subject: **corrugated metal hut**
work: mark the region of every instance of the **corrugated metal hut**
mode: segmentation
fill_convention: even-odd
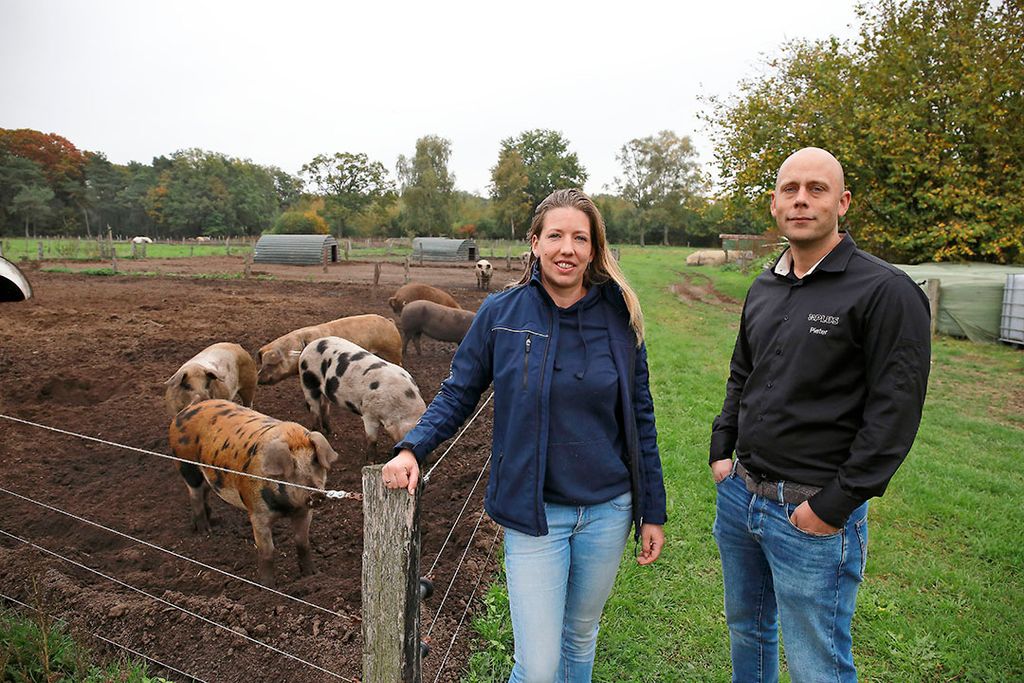
[[[269,263],[299,265],[315,265],[321,263],[326,250],[328,262],[339,262],[338,243],[331,235],[307,234],[266,234],[261,236],[254,247],[253,263]]]
[[[7,302],[24,301],[32,296],[31,286],[19,269],[12,263],[0,256],[0,302]]]
[[[477,246],[472,239],[455,239],[431,237],[419,237],[413,239],[413,259],[424,261],[474,261],[478,260],[477,251]]]

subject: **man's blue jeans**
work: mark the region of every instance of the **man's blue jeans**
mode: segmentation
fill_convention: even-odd
[[[632,522],[631,494],[627,492],[606,503],[587,506],[544,504],[549,532],[546,536],[536,537],[505,528],[505,564],[515,645],[514,666],[509,683],[587,683],[591,680],[599,622],[604,605],[610,594]]]
[[[725,592],[725,612],[730,634],[734,683],[776,683],[779,673],[779,622],[782,630],[789,672],[794,683],[849,683],[857,680],[852,654],[851,624],[859,585],[863,578],[867,552],[867,502],[852,513],[844,528],[835,534],[819,536],[800,530],[788,519],[797,505],[780,503],[749,493],[742,478],[733,473],[717,485],[717,512],[713,530],[721,555]]]

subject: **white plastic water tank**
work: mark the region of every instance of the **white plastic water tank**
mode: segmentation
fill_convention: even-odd
[[[1003,300],[1000,331],[1000,340],[1009,343],[1024,345],[1024,272],[1014,274],[1007,274]]]

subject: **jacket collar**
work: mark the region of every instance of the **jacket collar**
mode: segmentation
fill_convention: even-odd
[[[856,248],[856,244],[849,232],[841,231],[842,240],[814,266],[812,273],[820,271],[825,272],[844,272]],[[773,264],[771,270],[776,276],[786,279],[795,279],[792,273],[792,261],[788,247]],[[781,262],[787,258],[790,262],[790,270],[784,274],[780,273],[776,270]]]

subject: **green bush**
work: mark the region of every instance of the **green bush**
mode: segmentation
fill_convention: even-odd
[[[276,234],[329,234],[329,228],[325,220],[314,211],[309,210],[304,212],[296,211],[288,211],[281,214],[275,222],[270,232]]]

